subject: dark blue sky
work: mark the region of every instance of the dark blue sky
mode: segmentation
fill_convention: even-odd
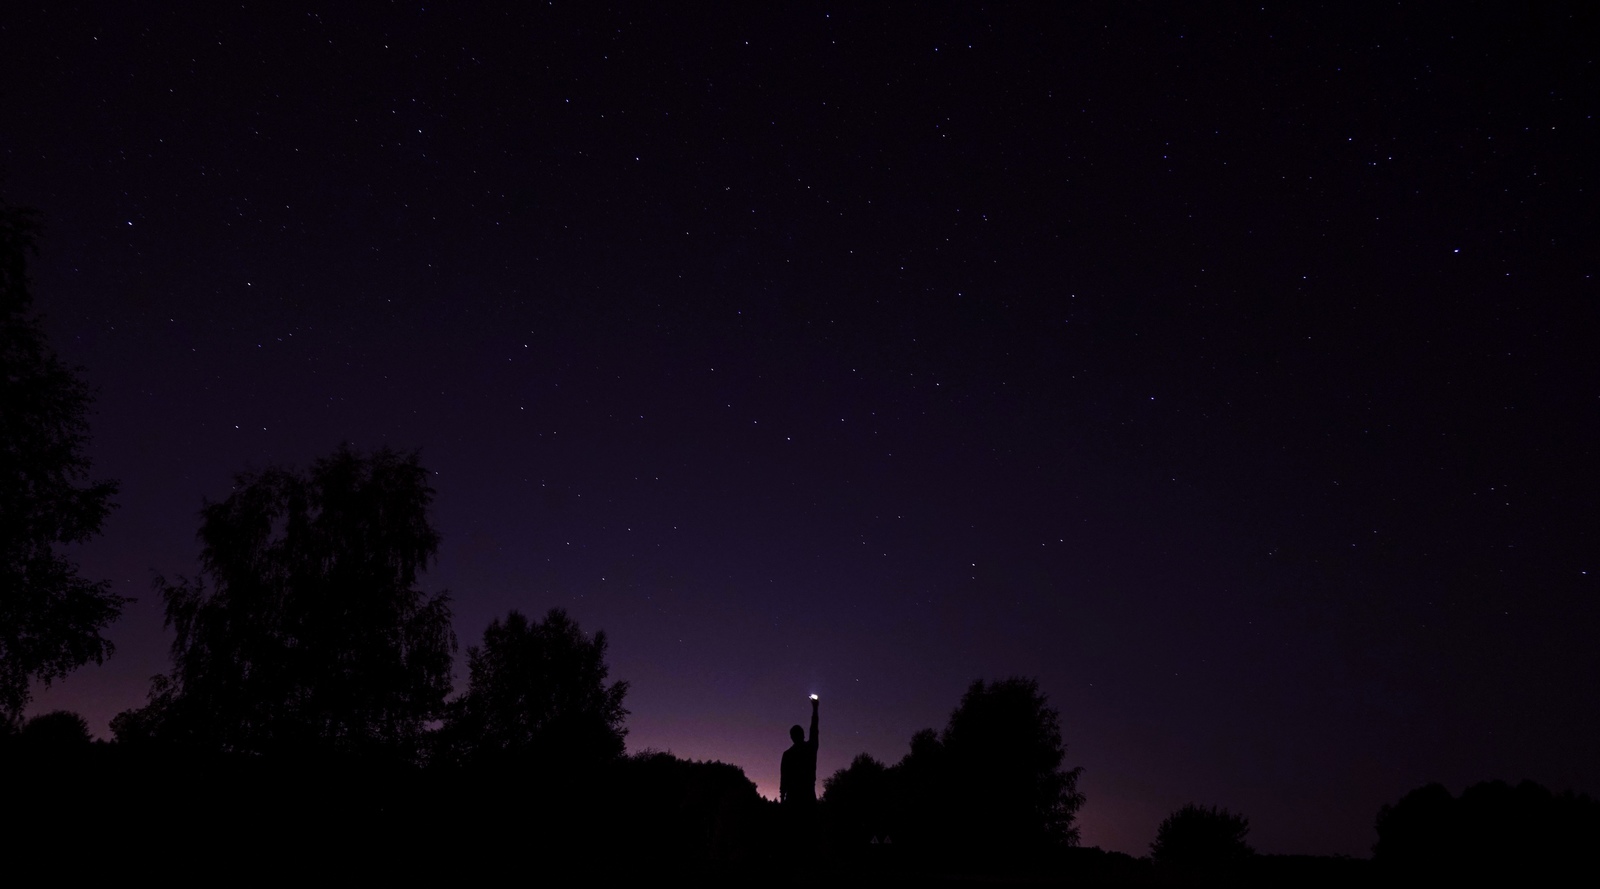
[[[34,709],[77,708],[96,728],[141,700],[170,643],[149,577],[195,571],[197,510],[247,467],[306,464],[340,444],[418,449],[435,478],[442,547],[426,588],[451,590],[463,647],[497,614],[561,607],[610,638],[612,675],[632,682],[629,746],[734,762],[774,796],[779,756],[810,692],[823,695],[822,775],[862,752],[897,760],[915,729],[941,726],[971,679],[1033,675],[1061,713],[1069,764],[1084,766],[1083,841],[1140,854],[1164,815],[1191,800],[1245,812],[1262,851],[1367,854],[1377,807],[1425,781],[1531,780],[1597,791],[1596,409],[1597,81],[1593,11],[1271,6],[1183,14],[1111,4],[1072,12],[917,6],[704,12],[382,4],[332,9],[198,4],[190,10],[20,8],[0,20],[0,194],[46,213],[34,291],[56,348],[96,388],[95,467],[122,482],[119,510],[80,555],[85,573],[140,599],[111,630],[118,655],[37,695]]]

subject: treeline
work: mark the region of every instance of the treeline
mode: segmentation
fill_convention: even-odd
[[[343,449],[301,471],[274,469],[238,475],[230,496],[201,510],[199,576],[155,580],[173,636],[170,670],[153,678],[147,702],[112,719],[113,744],[88,743],[87,731],[72,713],[0,722],[7,807],[17,823],[0,837],[26,850],[57,846],[130,856],[177,839],[191,856],[282,863],[330,854],[411,866],[449,861],[464,850],[494,851],[493,843],[558,852],[607,845],[666,860],[726,860],[758,852],[764,802],[738,767],[680,760],[662,752],[625,757],[626,682],[608,682],[605,633],[587,634],[560,608],[532,620],[514,610],[492,621],[468,652],[465,688],[451,686],[456,643],[447,593],[423,593],[417,579],[433,559],[440,540],[427,515],[434,493],[415,455]],[[82,843],[82,813],[99,810],[115,800],[117,829]]]
[[[1040,884],[1306,886],[1587,883],[1598,874],[1591,851],[1600,832],[1600,805],[1586,796],[1554,793],[1534,783],[1482,782],[1454,797],[1438,784],[1417,789],[1380,811],[1373,859],[1255,854],[1244,841],[1249,822],[1225,810],[1188,805],[1164,821],[1146,858],[1063,845],[1020,850],[1016,843],[980,851],[982,833],[960,835],[993,808],[972,807],[943,835],[955,848],[939,848],[896,825],[897,794],[909,788],[902,766],[927,749],[879,771],[863,756],[828,780],[820,812],[824,836],[798,850],[777,804],[761,799],[740,768],[729,764],[689,762],[653,751],[570,770],[532,760],[486,768],[417,767],[336,754],[251,756],[92,740],[81,716],[59,712],[37,716],[0,741],[0,773],[6,778],[8,824],[0,844],[16,860],[58,857],[80,872],[150,860],[154,850],[187,873],[242,877],[292,874],[329,865],[370,877],[458,879],[490,875],[511,861],[541,876],[603,884],[689,872],[703,881],[729,884],[808,873],[839,885],[892,885],[967,874],[1003,875]],[[888,816],[882,835],[863,828],[862,814]]]
[[[1458,798],[1437,782],[1411,791],[1395,804],[1383,806],[1378,816],[1374,861],[1386,872],[1413,883],[1431,884],[1503,881],[1505,885],[1534,884],[1596,885],[1600,880],[1600,803],[1586,795],[1567,792],[1559,794],[1529,780],[1513,786],[1501,780],[1469,785]]]
[[[226,883],[336,871],[360,879],[486,878],[511,866],[530,879],[539,877],[607,883],[688,868],[716,876],[720,868],[773,859],[774,812],[738,767],[722,763],[692,762],[654,751],[576,767],[544,762],[503,763],[499,768],[415,766],[326,751],[264,756],[101,741],[39,743],[28,727],[0,743],[0,773],[5,775],[7,827],[0,840],[10,859],[71,862],[73,873],[168,871]]]
[[[1106,885],[1271,884],[1332,885],[1593,871],[1600,821],[1594,801],[1532,785],[1478,784],[1458,798],[1432,784],[1381,810],[1374,861],[1254,854],[1247,819],[1222,808],[1187,805],[1161,823],[1147,858],[1078,848],[1079,768],[1067,768],[1059,716],[1031,678],[973,682],[941,731],[920,730],[893,766],[864,754],[825,780],[818,810],[801,820],[761,797],[739,767],[651,752],[625,755],[626,682],[609,680],[604,633],[587,634],[560,608],[533,620],[514,610],[492,621],[468,652],[465,688],[451,684],[456,643],[447,593],[424,593],[417,583],[440,543],[427,514],[434,493],[415,455],[341,449],[302,472],[276,468],[238,475],[230,496],[202,508],[200,575],[156,581],[173,635],[171,670],[153,678],[147,702],[112,719],[113,743],[92,741],[82,718],[68,712],[0,721],[0,767],[10,825],[0,836],[15,856],[58,855],[80,863],[136,861],[154,849],[177,850],[184,866],[220,879],[301,872],[333,861],[356,877],[406,879],[494,873],[512,855],[532,874],[598,882],[644,879],[688,867],[701,879],[746,882],[756,871],[826,875],[835,884],[978,872]]]

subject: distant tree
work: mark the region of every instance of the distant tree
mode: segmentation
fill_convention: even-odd
[[[1250,826],[1246,818],[1223,809],[1187,804],[1164,819],[1151,846],[1151,857],[1158,868],[1194,875],[1227,873],[1255,853],[1246,841]]]
[[[1085,798],[1075,789],[1081,768],[1064,769],[1065,750],[1057,711],[1049,707],[1035,680],[1015,677],[988,683],[978,680],[969,687],[941,735],[926,729],[913,737],[911,751],[892,771],[890,781],[894,798],[892,832],[896,841],[919,846],[939,854],[993,856],[1077,845],[1079,832],[1074,819]]]
[[[907,845],[930,847],[946,843],[953,821],[958,820],[952,806],[947,761],[943,744],[937,731],[928,727],[913,734],[908,753],[889,771],[889,788],[891,793],[890,834],[894,842]]]
[[[618,802],[609,814],[610,836],[650,873],[663,862],[690,859],[728,860],[746,857],[759,850],[764,807],[772,805],[763,799],[741,768],[723,762],[682,760],[661,751],[644,751],[617,762],[610,797]]]
[[[616,760],[624,754],[626,680],[605,684],[610,670],[605,661],[607,641],[603,630],[587,637],[563,609],[553,608],[542,621],[531,622],[517,610],[487,626],[482,643],[468,649],[469,678],[466,693],[452,705],[445,733],[455,758],[471,762],[500,762],[537,757],[553,762]]]
[[[455,646],[446,594],[424,595],[415,582],[434,555],[440,539],[426,516],[434,493],[416,457],[384,449],[368,455],[343,447],[303,472],[275,468],[237,476],[232,495],[201,510],[202,578],[171,583],[156,579],[166,603],[167,623],[176,630],[171,674],[153,681],[150,705],[112,721],[118,740],[152,739],[183,742],[226,751],[313,750],[408,756],[416,751],[427,724],[442,714]]]
[[[863,753],[856,756],[847,768],[841,769],[825,780],[822,806],[827,820],[837,837],[847,844],[864,844],[875,840],[879,841],[888,838],[891,801],[890,773],[888,767],[868,754]]]
[[[113,716],[108,723],[115,743],[129,746],[180,740],[179,720],[173,714],[183,708],[177,704],[174,683],[171,675],[152,676],[145,706],[122,711]]]
[[[33,314],[27,267],[37,228],[34,214],[0,203],[0,722],[15,728],[30,698],[31,681],[49,682],[88,662],[102,663],[114,648],[101,632],[119,616],[127,599],[111,594],[109,582],[85,580],[58,547],[87,540],[99,532],[117,487],[113,481],[88,482],[88,389],[76,371],[62,364],[49,347],[39,318]]]
[[[984,848],[1033,848],[1077,845],[1079,834],[1074,818],[1084,799],[1075,786],[1082,769],[1063,769],[1065,751],[1057,711],[1049,707],[1034,679],[1015,677],[986,684],[980,679],[970,686],[941,736],[950,774],[952,798],[960,807],[959,819],[968,837]]]
[[[1411,867],[1446,861],[1454,857],[1460,843],[1459,813],[1455,798],[1442,784],[1432,783],[1411,791],[1395,804],[1381,806],[1376,823],[1378,841],[1374,849],[1374,860],[1388,866]]]
[[[1397,804],[1382,806],[1376,823],[1378,839],[1373,862],[1392,879],[1419,882],[1513,881],[1527,884],[1593,883],[1600,878],[1600,862],[1592,853],[1600,844],[1600,803],[1587,796],[1569,792],[1558,794],[1528,780],[1514,786],[1502,781],[1474,783],[1455,798],[1440,784],[1430,784],[1407,793]]]

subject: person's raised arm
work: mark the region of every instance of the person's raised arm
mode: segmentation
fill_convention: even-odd
[[[818,714],[819,700],[814,694],[811,699],[812,711],[810,726],[809,742],[811,746],[815,748],[818,743]]]

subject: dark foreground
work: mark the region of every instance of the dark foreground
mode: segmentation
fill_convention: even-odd
[[[662,755],[589,768],[438,770],[379,765],[353,760],[260,760],[96,743],[68,752],[12,752],[0,758],[0,779],[5,787],[0,852],[7,861],[41,863],[65,880],[143,878],[171,885],[291,882],[496,883],[506,880],[569,886],[650,885],[663,881],[704,886],[1057,886],[1090,887],[1208,885],[1330,887],[1439,883],[1488,872],[1473,862],[1413,866],[1403,872],[1362,859],[1256,855],[1224,871],[1172,872],[1127,855],[1093,848],[1072,848],[1029,854],[948,843],[936,848],[845,841],[819,816],[803,840],[776,805],[760,798],[741,771],[725,764],[689,762]],[[1536,870],[1502,860],[1492,867],[1506,878],[1538,877]]]

